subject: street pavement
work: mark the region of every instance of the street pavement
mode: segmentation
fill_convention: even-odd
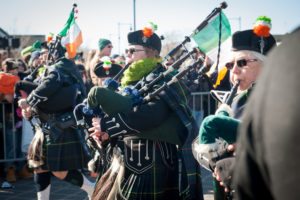
[[[50,200],[84,200],[88,199],[87,193],[77,187],[70,184],[64,181],[61,181],[54,177],[52,177],[51,182],[51,193]],[[0,200],[36,200],[36,192],[32,178],[28,179],[18,180],[13,185],[14,188],[10,189],[0,189]],[[211,173],[202,168],[202,180],[204,196],[204,200],[213,200],[212,181]],[[4,180],[0,180],[1,185]]]

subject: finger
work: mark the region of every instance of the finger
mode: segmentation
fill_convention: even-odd
[[[216,173],[216,180],[221,181],[221,179],[218,173]]]
[[[21,98],[27,98],[28,94],[23,90],[20,90]]]
[[[101,140],[104,141],[108,140],[109,139],[109,135],[106,133],[105,133],[101,136]]]
[[[100,118],[98,117],[93,117],[92,120],[94,122],[99,122],[100,120]]]
[[[95,129],[96,128],[92,127],[88,129],[89,132],[93,132]]]
[[[99,127],[100,126],[98,122],[92,122],[92,126],[97,127]]]
[[[233,144],[229,144],[231,145],[228,145],[227,150],[232,152],[235,151],[235,146]]]
[[[91,137],[95,140],[100,141],[100,138],[96,135],[91,135]]]

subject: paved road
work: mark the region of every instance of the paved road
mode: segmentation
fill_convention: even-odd
[[[29,179],[25,180],[19,180],[14,184],[14,189],[0,189],[0,200],[36,200],[36,193],[35,188],[33,183],[33,179]],[[51,183],[51,195],[50,200],[83,200],[87,199],[87,193],[70,184],[52,177]],[[212,178],[210,173],[203,169],[202,172],[202,177],[204,196],[205,200],[213,200],[212,187]],[[2,183],[2,179],[0,182]]]

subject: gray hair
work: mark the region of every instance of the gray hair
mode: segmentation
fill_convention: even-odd
[[[260,53],[254,51],[244,50],[242,51],[251,56],[252,56],[257,59],[261,61],[262,62],[264,62],[266,58],[266,56]]]

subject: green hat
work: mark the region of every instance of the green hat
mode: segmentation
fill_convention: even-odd
[[[32,53],[32,52],[37,50],[41,48],[41,42],[38,40],[35,42],[30,46],[28,46],[21,51],[21,56],[24,57],[27,55]]]
[[[100,51],[104,49],[108,44],[111,44],[111,41],[107,39],[101,38],[100,38],[98,42],[98,46]]]

